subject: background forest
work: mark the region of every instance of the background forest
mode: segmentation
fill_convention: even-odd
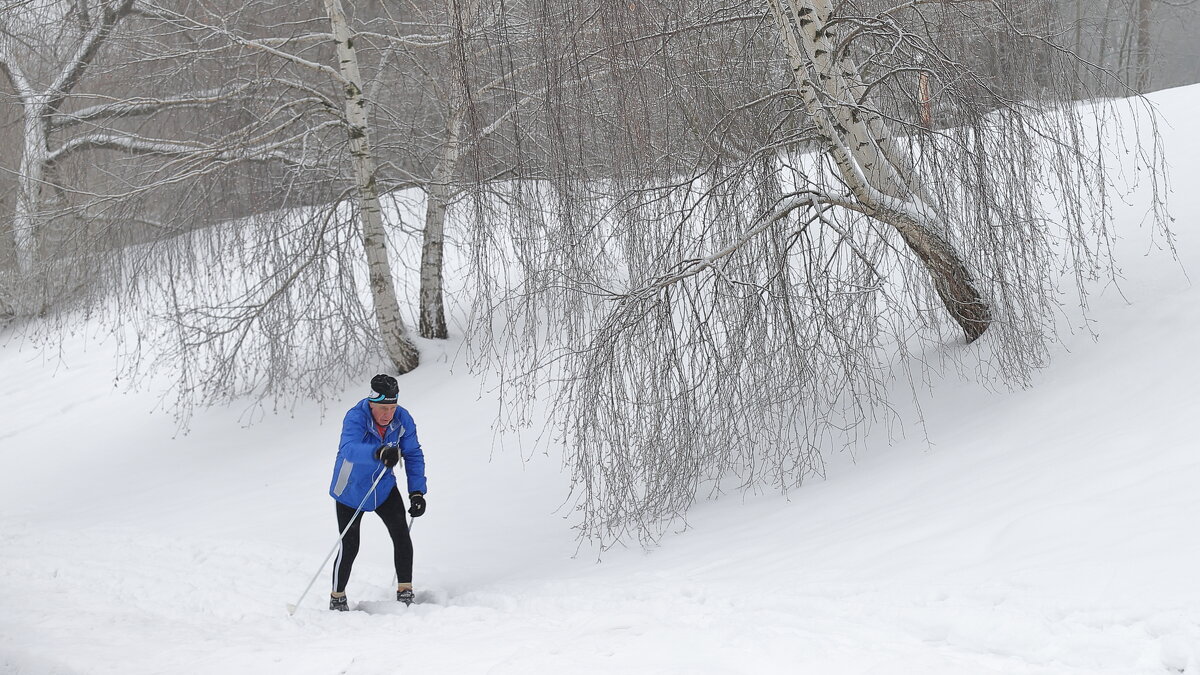
[[[1058,338],[1053,318],[1063,304],[1084,303],[1088,281],[1119,277],[1112,260],[1112,145],[1126,148],[1151,187],[1147,223],[1169,249],[1163,159],[1153,115],[1131,136],[1114,137],[1116,114],[1146,105],[1137,95],[1198,80],[1200,6],[1156,0],[973,2],[934,1],[592,2],[208,2],[149,0],[3,0],[0,22],[0,312],[8,332],[53,347],[83,317],[99,317],[124,344],[117,378],[128,387],[173,372],[169,398],[182,407],[251,398],[322,400],[378,366],[400,375],[417,369],[430,341],[463,335],[463,359],[503,391],[501,425],[524,426],[539,417],[538,401],[553,400],[551,438],[565,446],[583,536],[605,546],[621,540],[654,540],[704,493],[763,486],[785,490],[823,472],[828,448],[854,446],[871,426],[900,427],[891,385],[953,362],[964,343],[986,356],[975,377],[1002,387],[1026,384]]]

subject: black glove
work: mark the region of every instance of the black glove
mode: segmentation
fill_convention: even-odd
[[[409,496],[410,500],[410,506],[408,510],[409,514],[415,518],[424,514],[426,509],[426,502],[422,493],[418,492],[411,492]]]
[[[385,467],[391,468],[395,466],[399,461],[400,456],[398,446],[394,445],[383,445],[375,452],[375,457],[384,463]]]

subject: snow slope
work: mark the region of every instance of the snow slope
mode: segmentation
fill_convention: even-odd
[[[402,379],[402,400],[417,419],[430,471],[429,513],[414,525],[420,603],[406,610],[391,600],[388,542],[382,526],[369,516],[349,594],[362,611],[336,615],[324,609],[327,567],[294,618],[286,614],[337,537],[332,504],[326,492],[342,412],[365,393],[355,388],[324,416],[314,405],[245,426],[242,408],[202,411],[182,436],[153,394],[117,394],[112,383],[113,347],[86,332],[69,338],[52,360],[12,339],[0,351],[0,674],[307,673],[643,673],[1200,674],[1200,453],[1197,448],[1200,370],[1194,345],[1200,326],[1200,295],[1183,270],[1199,270],[1200,135],[1186,126],[1200,114],[1200,86],[1155,93],[1165,119],[1181,265],[1148,244],[1137,201],[1120,211],[1124,284],[1092,297],[1100,338],[1071,334],[1030,390],[997,393],[950,376],[938,382],[922,403],[931,444],[920,434],[831,464],[828,479],[783,496],[729,496],[696,507],[685,532],[667,537],[655,551],[580,552],[560,510],[566,484],[555,459],[493,446],[494,402],[453,359],[456,345],[428,344],[422,369]]]

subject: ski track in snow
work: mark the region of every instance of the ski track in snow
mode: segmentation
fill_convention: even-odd
[[[286,613],[337,536],[326,487],[341,414],[362,392],[350,391],[323,416],[312,407],[243,427],[237,409],[201,411],[188,434],[179,436],[168,411],[147,415],[156,397],[112,392],[111,354],[81,333],[63,343],[64,365],[15,344],[0,345],[0,623],[0,675],[309,674],[745,673],[1047,675],[1200,675],[1200,461],[1196,451],[1199,368],[1194,343],[1200,328],[1200,296],[1176,264],[1160,254],[1145,255],[1144,232],[1125,233],[1123,295],[1108,289],[1092,297],[1100,340],[1074,335],[1028,391],[994,392],[945,376],[921,405],[933,445],[916,438],[831,462],[829,478],[786,495],[727,496],[695,507],[685,532],[668,535],[657,549],[579,553],[561,508],[566,483],[554,459],[491,449],[495,400],[478,396],[478,384],[436,357],[402,382],[428,455],[431,511],[414,525],[419,603],[407,609],[395,602],[383,527],[369,515],[349,591],[354,613],[327,611],[327,565],[294,617]],[[1165,143],[1178,192],[1171,197],[1183,267],[1200,270],[1200,195],[1190,187],[1200,175],[1200,136],[1186,127],[1200,106],[1200,86],[1154,94],[1166,114]],[[1117,213],[1120,222],[1137,223],[1141,215],[1132,205]]]
[[[1200,616],[1193,609],[1150,611],[1050,598],[1007,584],[970,588],[855,585],[821,582],[779,586],[776,565],[765,565],[763,581],[729,576],[726,567],[742,567],[744,559],[696,571],[672,569],[613,577],[601,568],[586,577],[498,583],[476,590],[424,589],[419,604],[407,609],[389,599],[386,585],[371,586],[356,604],[369,612],[331,613],[323,608],[324,593],[314,593],[291,619],[282,605],[311,562],[273,547],[237,542],[205,542],[147,537],[136,531],[15,532],[5,529],[4,597],[22,596],[32,604],[11,606],[0,621],[3,672],[90,673],[187,672],[387,673],[401,667],[426,672],[570,672],[741,673],[788,672],[791,664],[804,664],[815,672],[916,673],[1135,673],[1188,672],[1196,667],[1195,645],[1200,645]],[[387,568],[363,564],[357,572],[384,579]]]

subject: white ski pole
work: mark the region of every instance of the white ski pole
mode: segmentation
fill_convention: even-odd
[[[287,605],[289,616],[294,614],[300,604],[311,588],[316,579],[317,579],[330,559],[339,548],[345,535],[353,525],[357,517],[361,512],[363,507],[368,498],[370,498],[382,478],[387,472],[386,467],[375,479],[370,488],[347,525],[341,532],[334,546],[324,560],[300,596],[295,603]]]

